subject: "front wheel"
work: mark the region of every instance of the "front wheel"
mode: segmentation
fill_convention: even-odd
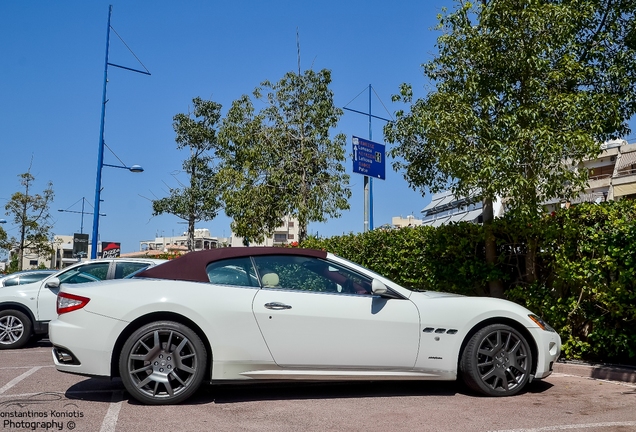
[[[480,329],[469,341],[462,354],[460,365],[460,371],[463,381],[473,390],[489,396],[511,396],[521,391],[529,381],[532,364],[532,355],[529,345],[524,336],[512,327],[502,324],[493,324]]]
[[[32,326],[32,321],[23,312],[16,310],[4,310],[0,312],[0,349],[14,349],[23,347],[29,340],[31,336]]]
[[[122,349],[119,362],[120,374],[124,385],[133,398],[142,403],[156,405],[175,404],[183,401],[197,391],[203,380],[207,362],[207,352],[201,340],[196,333],[186,326],[172,321],[162,321],[148,324],[135,331],[127,340]]]

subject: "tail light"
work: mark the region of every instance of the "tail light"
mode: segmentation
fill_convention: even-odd
[[[89,298],[76,295],[68,293],[60,292],[57,297],[57,311],[58,315],[74,311],[82,308],[86,306],[90,300]]]

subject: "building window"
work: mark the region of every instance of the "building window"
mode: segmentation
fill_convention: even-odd
[[[287,234],[276,234],[275,232],[274,237],[274,242],[278,243],[282,243],[286,241]]]
[[[293,221],[289,221],[288,224],[289,228],[293,228],[294,227],[294,223]]]
[[[29,263],[30,266],[37,266],[38,264],[38,260],[30,260]]]
[[[287,239],[293,240],[294,238],[294,234],[291,234],[291,233],[287,235]]]

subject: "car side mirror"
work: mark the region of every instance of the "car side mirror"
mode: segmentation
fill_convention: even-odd
[[[381,296],[387,294],[388,290],[388,289],[384,283],[377,279],[373,279],[372,284],[372,294]]]
[[[46,282],[45,287],[53,289],[58,289],[60,286],[60,282],[59,278],[55,277]]]

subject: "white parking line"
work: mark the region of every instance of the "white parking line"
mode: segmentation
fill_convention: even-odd
[[[115,391],[112,397],[112,401],[107,412],[105,416],[101,427],[99,432],[114,432],[116,428],[118,417],[123,401],[123,391]]]
[[[1,394],[5,392],[11,388],[24,379],[31,375],[43,367],[41,366],[36,366],[38,367],[34,367],[15,378],[5,385],[4,386],[0,388],[0,394]]]
[[[29,369],[33,367],[34,366],[9,366],[5,367],[0,367],[0,370],[4,370],[21,369]],[[53,365],[49,365],[45,366],[40,366],[40,368],[51,368],[56,367]]]
[[[541,432],[558,431],[580,429],[598,428],[605,427],[613,427],[632,426],[636,426],[636,421],[629,421],[627,422],[610,422],[600,423],[580,424],[576,424],[553,426],[542,427],[538,428],[516,429],[503,430],[493,431],[488,432]]]
[[[45,392],[48,394],[58,394],[64,397],[66,395],[94,394],[109,393],[113,393],[121,390],[83,390],[81,391],[76,391],[54,392]],[[31,393],[15,394],[0,394],[0,399],[5,398],[21,398],[34,396],[42,394],[44,392],[29,392]]]

